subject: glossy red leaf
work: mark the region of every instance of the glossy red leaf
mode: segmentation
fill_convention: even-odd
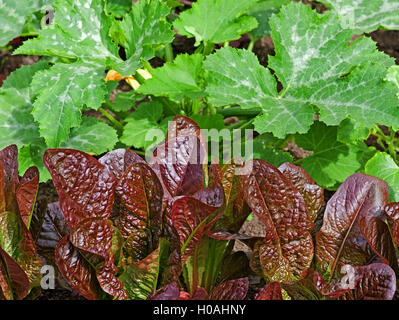
[[[5,187],[5,174],[2,163],[0,161],[0,212],[2,212],[6,211],[6,203],[5,190],[4,185]]]
[[[175,139],[168,140],[165,144],[158,147],[153,158],[151,159],[150,164],[151,167],[157,175],[164,188],[166,198],[169,200],[174,197],[181,195],[192,195],[201,189],[203,185],[203,165],[206,159],[198,138],[194,136],[182,136]]]
[[[282,287],[288,294],[293,300],[319,300],[324,298],[324,294],[328,289],[327,284],[321,274],[317,272],[312,269],[308,269],[305,276],[301,279],[297,281],[293,281],[287,282],[281,284]]]
[[[328,296],[333,297],[337,297],[342,300],[392,300],[396,290],[396,277],[395,273],[388,265],[380,263],[376,263],[358,267],[353,267],[349,265],[345,265],[344,268],[346,272],[346,276],[343,277],[340,282],[332,286],[329,290]]]
[[[123,284],[115,275],[118,270],[114,263],[114,257],[112,251],[112,238],[114,230],[111,220],[104,220],[100,218],[96,219],[87,219],[80,222],[71,233],[69,236],[69,240],[74,247],[98,256],[102,257],[103,261],[97,268],[96,272],[98,280],[103,290],[117,299],[123,299],[127,298],[127,294],[123,289]]]
[[[388,186],[383,180],[363,174],[358,173],[350,176],[339,188],[328,202],[325,210],[322,229],[316,234],[316,258],[320,269],[324,272],[328,268],[332,278],[336,272],[343,264],[350,264],[356,266],[364,265],[371,257],[372,252],[369,248],[366,240],[361,233],[359,223],[363,217],[373,216],[384,208],[388,201]]]
[[[178,137],[189,136],[196,136],[200,141],[204,151],[208,150],[207,149],[207,145],[203,134],[198,124],[194,120],[182,115],[178,115],[173,118],[169,124],[168,129],[166,140],[167,141],[174,139]]]
[[[233,233],[223,230],[210,230],[205,234],[211,238],[219,240],[247,240],[252,238],[252,237],[245,234]]]
[[[4,181],[4,193],[6,205],[5,206],[5,211],[17,212],[18,207],[15,194],[19,183],[18,170],[18,150],[16,145],[12,145],[0,150],[0,162],[2,165],[4,177],[0,179]]]
[[[19,185],[16,191],[16,197],[19,209],[20,216],[27,227],[29,228],[31,216],[34,208],[37,194],[39,185],[39,172],[37,167],[30,167],[25,173],[21,180]]]
[[[242,186],[242,176],[236,174],[238,169],[243,166],[241,162],[233,159],[229,163],[224,165],[220,172],[216,166],[214,166],[213,171],[215,171],[213,180],[221,179],[217,182],[222,185],[224,191],[225,199],[223,214],[217,222],[215,228],[227,230],[236,234],[242,226],[250,212],[250,211],[244,200],[244,196]]]
[[[107,219],[110,215],[114,200],[114,191],[115,179],[105,166],[100,163],[94,158],[83,152],[69,149],[49,149],[45,152],[43,160],[46,167],[52,176],[54,184],[60,197],[60,205],[66,221],[70,228],[72,229],[81,221],[87,218],[100,218]]]
[[[192,295],[190,300],[206,300],[208,298],[208,294],[207,292],[204,288],[200,287],[197,287]]]
[[[174,227],[177,231],[182,245],[182,265],[192,252],[195,246],[199,244],[201,241],[204,231],[213,225],[214,221],[210,220],[210,216],[217,208],[208,205],[192,197],[183,196],[176,199],[173,203],[171,211],[171,216]]]
[[[127,210],[126,215],[128,220],[131,215],[134,216],[133,220],[137,219],[141,221],[140,225],[144,224],[148,230],[149,241],[152,246],[147,254],[158,246],[158,241],[162,231],[162,211],[163,191],[162,186],[153,170],[147,165],[143,163],[133,163],[123,174],[118,182],[115,190],[119,199]],[[141,226],[136,229],[142,230]]]
[[[312,221],[315,221],[318,213],[324,202],[324,189],[316,184],[305,170],[300,167],[293,164],[287,162],[283,164],[278,168],[295,186],[302,196],[306,204],[309,216]]]
[[[283,300],[281,288],[281,286],[279,282],[273,282],[268,284],[259,290],[254,297],[254,300]]]
[[[389,217],[392,229],[392,234],[393,238],[397,245],[399,245],[399,202],[393,202],[395,203],[390,203],[385,206],[384,211],[387,215]]]
[[[138,155],[130,149],[117,149],[107,153],[98,160],[102,164],[119,180],[131,164],[136,163],[145,163],[145,161]]]
[[[230,280],[225,282],[213,289],[212,293],[210,296],[210,300],[244,300],[247,294],[249,286],[249,281],[247,277],[238,279]]]
[[[15,260],[11,257],[0,247],[0,291],[7,300],[14,299],[20,300],[24,298],[28,293],[30,285],[28,277],[24,271]]]
[[[70,286],[81,295],[90,300],[95,300],[101,298],[101,289],[98,284],[94,270],[90,265],[74,246],[70,243],[68,236],[64,236],[59,242],[55,250],[55,256],[58,267],[63,276]]]
[[[262,160],[253,160],[252,165],[253,170],[251,174],[243,177],[243,185],[244,197],[253,213],[257,215],[266,227],[266,235],[263,242],[257,242],[255,253],[250,265],[254,266],[259,263],[253,261],[257,257],[259,257],[264,276],[270,281],[288,281],[294,276],[300,279],[309,267],[313,257],[313,245],[310,233],[313,227],[313,223],[308,216],[305,202],[296,188],[274,165]]]
[[[367,241],[370,246],[377,255],[381,258],[383,262],[391,266],[395,271],[399,273],[399,268],[394,244],[388,226],[383,219],[385,219],[385,215],[380,216],[367,216],[360,218],[359,225],[361,233]]]
[[[152,294],[146,299],[148,300],[177,300],[179,296],[180,292],[179,288],[176,282],[171,282],[173,283],[168,284]]]

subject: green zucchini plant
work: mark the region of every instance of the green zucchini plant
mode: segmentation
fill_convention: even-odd
[[[364,172],[387,179],[392,191],[397,190],[397,131],[399,127],[397,73],[393,59],[378,50],[375,43],[364,34],[380,28],[396,30],[399,26],[397,1],[321,1],[327,10],[313,10],[307,5],[293,1],[250,0],[198,0],[185,11],[180,2],[167,0],[141,0],[132,5],[130,1],[98,0],[38,1],[38,5],[49,4],[54,7],[54,20],[50,25],[39,30],[37,35],[25,41],[14,53],[43,56],[37,64],[20,68],[11,74],[0,89],[0,148],[15,143],[19,149],[20,171],[36,164],[43,182],[51,178],[42,163],[42,156],[47,148],[72,148],[99,155],[115,148],[133,148],[140,154],[162,142],[161,135],[150,140],[145,138],[147,131],[154,128],[165,134],[168,121],[178,114],[185,115],[197,121],[203,129],[255,129],[254,151],[244,159],[261,158],[278,166],[285,162],[294,162],[304,168],[317,184],[334,191],[347,177],[356,172]],[[256,40],[271,35],[276,53],[268,57],[268,66],[262,66],[252,51]],[[178,40],[177,35],[195,39],[194,52],[175,55],[173,48]],[[285,149],[290,141],[310,152],[307,158],[296,159]],[[249,33],[249,48],[233,49],[230,43]],[[133,87],[130,91],[111,94],[122,79]],[[363,142],[370,136],[376,136],[379,152]],[[239,121],[227,126],[224,120],[233,116]],[[8,8],[17,10],[7,1]],[[391,192],[394,201],[397,192]]]

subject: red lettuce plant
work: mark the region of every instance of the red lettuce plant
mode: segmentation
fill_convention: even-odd
[[[21,179],[18,177],[18,153],[16,145],[12,145],[0,151],[0,299],[24,299],[30,292],[32,297],[40,292],[41,271],[42,263],[36,252],[35,244],[29,229],[37,194],[39,182],[39,174],[36,167],[32,167],[27,170]]]
[[[262,272],[269,284],[260,290],[255,298],[262,300],[282,299],[284,293],[293,299],[307,300],[312,299],[392,299],[396,289],[396,278],[394,270],[398,271],[398,262],[387,219],[389,217],[395,222],[395,214],[396,204],[388,204],[388,186],[383,180],[363,174],[354,174],[346,180],[328,202],[323,217],[323,225],[316,234],[315,249],[315,260],[312,259],[313,247],[304,245],[304,238],[311,229],[304,230],[301,226],[308,226],[309,222],[299,214],[309,212],[313,208],[320,208],[321,204],[315,197],[305,193],[304,190],[313,190],[310,186],[303,188],[303,184],[298,184],[298,179],[292,179],[306,204],[304,204],[298,194],[292,191],[292,186],[281,178],[277,182],[265,181],[268,172],[276,172],[276,168],[263,162],[257,162],[253,175],[247,181],[248,193],[246,198],[254,213],[258,214],[267,227],[266,239],[255,245],[254,254],[251,265],[257,271]],[[300,168],[286,164],[279,168],[283,174],[292,177],[305,176]],[[298,244],[303,243],[300,247],[288,245],[289,250],[285,248],[290,241]],[[264,244],[269,238],[273,239],[262,252]],[[283,235],[278,243],[276,234]],[[279,227],[281,219],[285,220],[283,226]],[[291,193],[289,197],[279,195]],[[307,248],[308,255],[302,253]],[[314,190],[312,195],[320,194]],[[298,259],[298,250],[300,254],[302,259]],[[263,183],[264,189],[258,188]],[[274,185],[281,187],[274,189]],[[272,226],[276,226],[276,233]],[[284,232],[288,229],[289,233]]]
[[[149,165],[132,151],[120,149],[108,153],[98,160],[81,151],[68,149],[48,149],[44,156],[44,164],[51,174],[60,199],[59,205],[69,229],[59,241],[55,250],[55,258],[60,271],[71,287],[88,299],[98,299],[110,296],[116,299],[145,299],[160,286],[175,282],[183,272],[189,296],[206,284],[209,297],[222,296],[221,288],[227,288],[233,274],[223,276],[224,283],[215,281],[222,268],[221,260],[230,256],[232,245],[223,244],[222,251],[214,251],[218,241],[207,236],[218,220],[230,219],[236,226],[238,221],[229,215],[241,215],[240,221],[244,221],[249,212],[243,202],[231,196],[231,186],[222,186],[226,179],[236,179],[231,173],[227,174],[219,166],[213,165],[208,169],[205,142],[197,124],[188,118],[179,116],[174,119],[174,127],[169,128],[167,141],[156,149]],[[209,250],[213,252],[206,260],[203,243],[213,242]],[[206,264],[211,266],[211,279],[206,271]],[[220,260],[214,269],[212,258]],[[228,192],[227,201],[224,192]],[[248,287],[244,285],[245,293]]]

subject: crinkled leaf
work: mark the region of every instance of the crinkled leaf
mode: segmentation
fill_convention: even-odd
[[[366,240],[361,233],[359,223],[362,218],[372,216],[383,209],[388,201],[388,186],[383,180],[362,174],[354,174],[349,177],[340,187],[328,202],[325,210],[322,229],[316,234],[316,260],[322,273],[328,270],[332,279],[341,266],[345,264],[350,264],[356,266],[364,265],[372,256]]]
[[[389,191],[389,197],[390,201],[399,201],[399,167],[392,158],[392,157],[385,153],[379,152],[373,156],[367,163],[365,167],[365,173],[379,178],[384,180],[388,183]]]
[[[176,300],[179,296],[180,291],[178,286],[175,281],[163,287],[154,293],[151,294],[148,298],[148,300]]]
[[[346,265],[343,267],[347,274],[345,281],[343,280],[330,288],[329,296],[334,296],[336,291],[338,296],[342,300],[392,300],[396,290],[396,278],[395,273],[388,265],[380,263],[375,263],[369,265],[357,267]],[[342,294],[339,292],[345,292]]]
[[[215,43],[225,43],[223,42],[239,39],[241,35],[257,27],[257,22],[255,18],[246,15],[248,9],[258,0],[200,0],[193,4],[192,8],[181,13],[178,19],[174,22],[174,26],[177,30],[179,34],[184,35],[190,38],[195,37],[197,47],[201,41]]]
[[[79,252],[70,242],[67,235],[60,240],[55,249],[55,256],[58,267],[63,276],[72,288],[87,299],[94,300],[101,298],[101,289],[98,284],[94,270],[81,254]]]
[[[203,169],[202,164],[204,161],[204,153],[199,139],[195,136],[188,136],[183,135],[176,138],[168,138],[167,142],[156,149],[156,153],[149,163],[151,167],[157,175],[164,187],[164,191],[169,193],[171,197],[182,195],[189,195],[193,194],[202,188],[203,182]]]
[[[137,300],[146,300],[156,288],[160,269],[160,262],[165,250],[169,247],[167,241],[161,241],[158,248],[152,252],[145,258],[139,262],[133,263],[128,265],[125,271],[120,277],[128,294],[130,299]]]
[[[247,50],[239,50],[228,47],[221,49],[206,59],[204,66],[209,72],[207,80],[208,85],[206,90],[209,94],[209,101],[216,106],[238,104],[244,108],[260,107],[263,113],[254,120],[255,129],[260,133],[271,132],[277,137],[281,138],[290,133],[306,133],[313,122],[315,110],[319,110],[320,120],[329,125],[337,125],[348,116],[369,128],[376,123],[382,123],[393,126],[399,126],[398,103],[394,85],[385,81],[386,66],[392,65],[392,59],[377,50],[374,42],[370,39],[363,37],[348,45],[353,35],[352,31],[342,29],[337,16],[333,12],[328,12],[321,16],[303,4],[291,2],[270,19],[276,55],[269,57],[269,65],[283,86],[283,90],[277,93],[277,83],[269,70],[260,65],[255,55]]]
[[[65,149],[49,149],[45,152],[43,161],[52,176],[54,184],[60,197],[60,206],[69,227],[73,229],[77,223],[87,218],[108,218],[111,212],[114,199],[114,191],[115,179],[105,166],[100,163],[94,158],[83,152],[77,150]]]
[[[333,188],[337,183],[341,183],[350,175],[356,172],[361,168],[360,157],[364,154],[363,150],[352,144],[345,144],[337,141],[337,127],[330,127],[320,122],[316,122],[307,134],[301,135],[296,135],[295,140],[298,146],[313,153],[304,159],[301,165],[315,181],[317,184],[327,188]]]
[[[123,299],[127,297],[127,293],[123,290],[123,286],[120,280],[115,275],[118,270],[114,264],[114,258],[112,250],[112,242],[114,229],[111,221],[100,218],[96,218],[92,219],[86,219],[77,224],[69,236],[69,240],[74,247],[101,257],[105,260],[96,266],[96,270],[97,278],[103,290],[117,299]]]
[[[22,178],[18,187],[16,191],[16,197],[19,209],[19,213],[23,221],[29,230],[29,228],[31,219],[36,200],[36,198],[39,186],[39,172],[36,167],[32,167],[27,170]]]
[[[40,285],[42,263],[37,254],[33,238],[32,237],[22,220],[18,215],[12,212],[2,212],[0,215],[0,242],[1,246],[18,264],[25,272],[29,280],[30,288],[32,288]]]
[[[120,200],[129,212],[128,214],[133,216],[141,221],[141,224],[144,224],[148,230],[150,241],[150,247],[153,251],[158,246],[158,242],[162,231],[162,211],[163,191],[162,186],[153,170],[146,164],[141,163],[133,163],[125,172],[118,182],[115,190],[118,195]],[[140,232],[140,228],[136,231]],[[144,233],[144,237],[148,234]]]
[[[202,85],[202,72],[203,56],[199,54],[187,55],[189,54],[182,54],[177,56],[173,62],[165,63],[162,67],[154,69],[152,72],[152,77],[144,82],[138,89],[140,93],[158,96],[165,96],[175,101],[180,101],[187,97],[194,100],[204,96]]]
[[[324,3],[337,12],[338,16],[340,17],[341,23],[344,28],[352,29],[354,32],[363,33],[371,32],[379,28],[394,30],[399,30],[399,5],[397,1],[393,0],[375,0],[371,1],[365,0],[360,0],[355,2],[348,0],[321,0],[320,2]]]
[[[256,214],[266,227],[266,235],[264,239],[256,244],[255,251],[257,251],[258,258],[255,253],[252,261],[259,259],[265,277],[272,281],[279,281],[290,280],[293,276],[301,278],[313,259],[313,245],[310,232],[313,228],[313,223],[308,216],[305,202],[295,187],[275,166],[264,161],[256,159],[252,161],[252,173],[243,177],[244,198],[254,214]]]
[[[11,40],[16,37],[20,35],[27,20],[28,16],[44,7],[52,4],[55,0],[37,0],[31,1],[25,0],[18,2],[18,3],[12,0],[3,0],[0,12],[0,24],[2,25],[2,29],[0,35],[0,47],[4,47]]]
[[[238,279],[230,280],[225,282],[213,289],[212,293],[210,297],[211,300],[244,300],[247,294],[249,286],[249,281],[247,277]]]
[[[105,166],[116,178],[118,180],[119,180],[132,163],[145,163],[145,161],[138,155],[134,152],[129,149],[117,149],[107,153],[99,159],[99,162]]]
[[[108,151],[112,149],[118,141],[117,131],[104,122],[100,120],[90,117],[84,117],[81,122],[80,127],[72,129],[70,136],[68,141],[61,144],[62,147],[65,148],[77,149],[85,152],[97,154],[101,154]]]
[[[281,291],[281,286],[279,282],[273,282],[268,284],[259,290],[256,294],[254,298],[256,300],[283,300],[282,294]]]
[[[19,183],[18,170],[18,150],[16,145],[11,145],[1,150],[0,151],[0,162],[1,166],[0,169],[4,170],[0,175],[3,175],[2,179],[4,183],[1,187],[4,191],[5,203],[0,206],[5,208],[3,211],[10,211],[16,213],[18,212],[18,207],[16,199],[16,191]]]
[[[281,286],[288,294],[293,300],[320,300],[324,298],[323,296],[327,289],[327,284],[321,274],[316,271],[312,269],[308,269],[304,278],[300,280],[283,283]]]
[[[384,209],[384,211],[389,217],[390,226],[392,227],[392,236],[397,245],[399,245],[399,204],[398,202],[394,202],[387,205]]]
[[[193,250],[201,241],[204,231],[208,228],[213,225],[214,221],[211,221],[212,216],[211,214],[218,208],[216,207],[210,206],[192,197],[183,196],[176,199],[173,203],[171,211],[171,218],[173,222],[173,225],[177,231],[181,242],[182,264],[191,255]]]
[[[298,190],[302,196],[306,204],[308,214],[311,220],[314,222],[320,209],[324,202],[324,189],[320,187],[316,184],[314,182],[306,171],[300,167],[287,162],[283,164],[278,168],[294,185]]]

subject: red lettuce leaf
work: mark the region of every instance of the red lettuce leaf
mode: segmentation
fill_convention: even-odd
[[[316,184],[305,170],[300,167],[293,164],[287,162],[283,164],[278,168],[295,186],[302,196],[306,204],[309,216],[312,221],[315,221],[318,213],[323,204],[324,200],[324,189]]]
[[[169,247],[169,243],[162,239],[159,243],[159,247],[142,260],[128,265],[120,277],[128,294],[130,299],[138,300],[145,300],[149,298],[156,288],[160,272],[162,261]]]
[[[389,218],[390,226],[392,229],[392,236],[397,245],[399,245],[399,202],[393,202],[395,203],[390,203],[385,206],[384,211]]]
[[[127,220],[131,216],[141,221],[140,225],[144,224],[148,229],[147,238],[149,235],[149,243],[151,247],[147,249],[147,254],[158,246],[158,242],[162,232],[162,209],[163,193],[162,186],[153,170],[147,165],[143,163],[133,163],[124,173],[118,182],[115,190],[118,195],[118,200],[120,200],[128,211],[127,216]],[[138,227],[139,233],[143,235],[142,229]]]
[[[328,289],[327,284],[321,274],[317,272],[312,269],[308,269],[304,278],[297,281],[285,282],[281,284],[282,287],[288,294],[293,300],[320,300],[324,298],[324,294]]]
[[[399,273],[398,259],[397,260],[395,247],[389,230],[389,226],[384,222],[385,215],[380,216],[366,216],[360,219],[359,224],[360,230],[362,234],[367,241],[370,246],[377,255],[381,258],[383,262],[391,266],[395,271]]]
[[[0,186],[4,187],[5,206],[5,210],[1,211],[9,211],[17,213],[18,211],[18,205],[16,199],[16,190],[18,186],[19,182],[18,171],[18,150],[16,145],[12,145],[0,150],[0,162],[2,166],[3,172],[3,176],[0,180],[3,180],[4,184]],[[3,207],[4,205],[0,204],[0,207]]]
[[[102,164],[119,180],[131,164],[136,163],[145,163],[145,161],[138,155],[134,152],[129,149],[117,149],[107,153],[98,160]]]
[[[313,257],[313,245],[310,233],[313,227],[313,223],[308,216],[304,200],[293,184],[273,165],[263,160],[252,160],[252,166],[253,170],[251,174],[243,177],[243,183],[244,197],[252,211],[256,214],[266,227],[266,235],[263,241],[257,242],[254,249],[254,255],[251,261],[251,265],[256,273],[261,266],[264,276],[270,281],[287,281],[294,277],[301,278],[309,267]],[[259,257],[260,263],[256,261]]]
[[[168,201],[177,196],[184,195],[192,195],[201,189],[203,185],[203,165],[206,158],[198,138],[194,136],[181,136],[174,139],[170,139],[163,145],[157,148],[154,156],[149,163],[151,167],[157,175],[164,188],[165,196]]]
[[[16,197],[19,209],[19,212],[23,221],[29,230],[31,216],[32,216],[38,190],[39,184],[39,172],[37,167],[30,167],[25,173],[21,180],[19,185],[16,191]]]
[[[12,212],[2,212],[0,215],[0,243],[2,244],[2,248],[15,260],[24,271],[28,277],[30,283],[30,287],[32,288],[40,285],[42,261],[37,255],[37,254],[33,238],[19,215]]]
[[[29,279],[24,271],[15,260],[11,257],[0,246],[0,291],[5,299],[9,300],[14,299],[20,300],[24,298],[28,293],[30,286]]]
[[[185,116],[181,115],[176,115],[172,120],[169,125],[166,140],[167,141],[174,139],[178,137],[187,136],[195,136],[199,139],[204,150],[207,150],[207,146],[204,135],[202,134],[201,129],[197,123],[193,120]]]
[[[201,241],[204,232],[212,226],[215,220],[212,221],[208,218],[212,218],[211,215],[217,208],[206,204],[192,197],[183,196],[176,199],[173,203],[171,211],[171,216],[174,226],[178,233],[182,245],[181,249],[182,257],[182,264],[184,264],[185,260],[190,256],[193,250]]]
[[[212,293],[210,296],[210,300],[244,300],[247,294],[249,286],[249,281],[247,277],[243,278],[232,280],[225,282],[213,289]]]
[[[115,179],[105,166],[100,163],[94,158],[83,152],[69,149],[49,149],[45,152],[43,160],[46,167],[52,176],[54,184],[60,197],[60,205],[66,221],[70,228],[72,229],[81,221],[88,218],[98,218],[107,219],[110,215],[114,200],[114,191]]]
[[[157,291],[152,293],[147,299],[148,300],[177,300],[179,296],[180,292],[179,288],[176,282],[173,282],[163,287]]]
[[[97,278],[103,290],[117,299],[123,299],[127,298],[127,293],[124,291],[122,282],[115,276],[118,270],[114,263],[114,256],[112,250],[112,240],[114,229],[111,221],[100,218],[93,219],[88,219],[81,221],[69,235],[69,240],[74,247],[89,253],[102,257],[104,261],[99,264],[96,269]]]
[[[281,286],[279,282],[273,282],[268,284],[259,290],[254,297],[254,300],[283,300],[281,288]]]
[[[354,267],[347,265],[343,266],[346,272],[347,276],[337,283],[329,288],[328,296],[336,298],[337,297],[342,300],[392,300],[394,296],[396,288],[396,277],[395,273],[388,265],[381,263],[375,263],[366,266]]]
[[[87,299],[92,300],[101,299],[101,289],[97,281],[94,269],[90,265],[74,246],[70,243],[68,234],[60,240],[55,250],[55,256],[57,263],[59,269],[65,279],[74,290]]]
[[[337,270],[344,264],[350,264],[355,266],[359,266],[363,265],[373,257],[374,253],[370,249],[365,238],[361,233],[359,223],[362,218],[375,215],[384,208],[388,201],[388,186],[383,180],[363,174],[358,173],[347,178],[328,202],[325,210],[322,227],[316,235],[316,259],[318,266],[323,273],[328,270],[330,273],[330,278],[333,278]],[[366,233],[373,237],[373,232],[367,230]]]
[[[233,159],[230,163],[224,165],[222,169],[220,169],[214,164],[211,170],[211,181],[217,185],[221,185],[223,188],[225,197],[225,201],[223,209],[223,214],[216,223],[215,228],[227,230],[233,233],[237,233],[242,226],[250,212],[249,208],[244,201],[244,196],[242,186],[242,177],[236,174],[237,169],[241,168],[243,164],[237,160]]]

